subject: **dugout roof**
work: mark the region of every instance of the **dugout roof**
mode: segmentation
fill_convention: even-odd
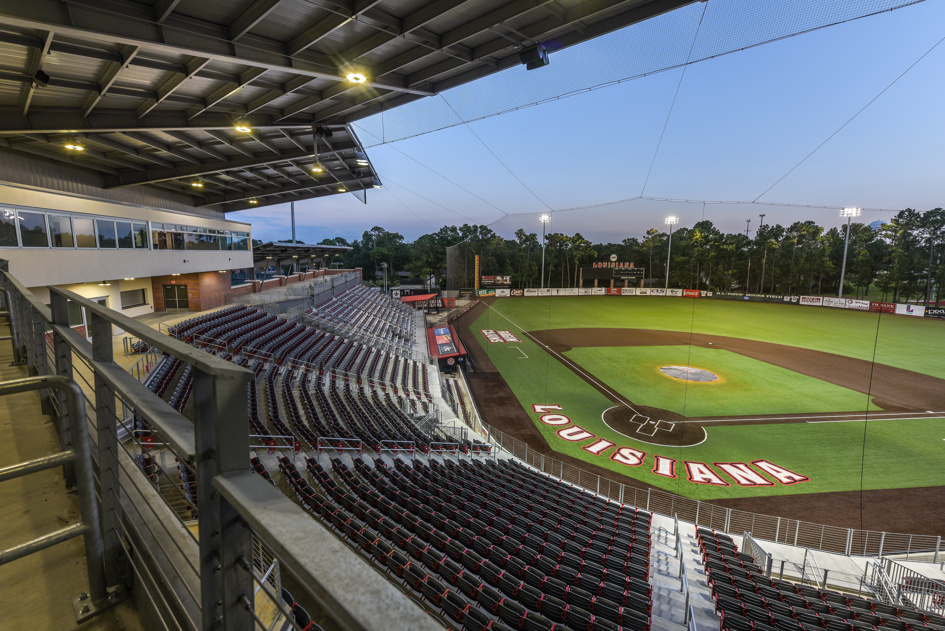
[[[521,51],[538,43],[557,51],[690,3],[694,0],[234,0],[25,0],[0,3],[0,150],[76,165],[99,174],[105,188],[151,186],[186,194],[195,206],[237,211],[272,204],[350,192],[365,200],[369,189],[381,183],[349,123],[517,65]],[[350,80],[356,73],[364,77],[362,84]]]

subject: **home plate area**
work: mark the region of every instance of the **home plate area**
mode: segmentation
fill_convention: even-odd
[[[664,431],[671,432],[675,428],[675,424],[671,422],[660,420],[656,420],[639,414],[635,414],[629,419],[628,423],[637,425],[636,433],[651,437],[655,436],[657,431]]]
[[[682,417],[669,411],[635,405],[631,408],[624,403],[605,410],[602,416],[604,423],[613,430],[625,436],[651,444],[674,446],[690,446],[699,444],[705,440],[706,434],[700,423],[680,422]],[[665,420],[665,417],[676,418],[674,421]]]

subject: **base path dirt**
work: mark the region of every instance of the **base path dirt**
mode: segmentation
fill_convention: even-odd
[[[629,329],[579,329],[580,334],[596,330],[597,340],[582,338],[572,330],[539,331],[533,334],[563,352],[576,346],[607,346],[693,344],[732,351],[872,395],[875,402],[886,410],[945,410],[945,381],[889,366],[873,366],[870,362],[787,346],[720,336],[698,336],[685,333]],[[847,528],[939,536],[945,536],[945,493],[941,487],[838,492],[717,500],[711,502],[724,507]],[[482,301],[453,322],[475,368],[466,376],[479,410],[488,424],[528,444],[529,448],[608,479],[638,488],[649,488],[646,483],[553,450],[477,341],[478,331],[470,328],[494,300]],[[922,407],[916,403],[924,400],[940,407]],[[869,369],[875,369],[872,390],[870,386]],[[711,419],[700,419],[700,425],[711,425]],[[745,416],[744,423],[761,422]],[[788,414],[783,422],[792,422]]]

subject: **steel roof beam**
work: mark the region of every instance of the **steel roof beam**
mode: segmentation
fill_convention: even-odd
[[[15,143],[6,138],[0,138],[0,146],[9,148],[10,150],[23,152],[35,155],[58,162],[67,162],[79,167],[115,176],[120,172],[116,169],[106,166],[89,164],[88,162],[78,160],[76,156],[66,156],[54,151],[48,150],[41,147],[36,147],[26,143]]]
[[[244,201],[254,197],[291,194],[298,192],[319,188],[329,188],[337,186],[337,183],[317,184],[314,185],[307,182],[302,184],[296,183],[290,186],[272,186],[262,189],[258,194],[248,194],[244,192],[231,192],[223,194],[212,194],[206,196],[206,202],[197,206],[203,206]],[[356,178],[337,182],[348,188],[351,185],[360,183]]]
[[[246,46],[229,40],[227,27],[172,14],[165,24],[154,24],[152,7],[118,4],[124,13],[102,11],[98,0],[71,0],[67,5],[59,0],[31,0],[27,2],[4,3],[0,9],[0,20],[8,26],[47,31],[63,36],[109,44],[116,43],[131,45],[171,55],[186,55],[231,64],[256,67],[336,81],[345,81],[345,71],[327,56],[307,51],[293,57],[286,54],[284,43],[255,36]],[[368,85],[389,90],[414,92],[418,90],[399,85],[394,77],[381,81],[372,79]],[[368,70],[368,77],[375,76]]]
[[[234,41],[238,39],[247,33],[281,4],[285,0],[257,0],[241,11],[240,16],[230,24],[228,28],[229,38]]]
[[[240,89],[265,73],[266,69],[255,68],[251,68],[241,74],[238,82],[225,82],[204,98],[202,107],[196,107],[188,112],[188,118],[193,118],[201,114],[224,100],[233,94],[239,92]]]
[[[129,131],[161,131],[205,130],[209,129],[228,130],[233,128],[233,115],[214,112],[206,112],[192,119],[187,119],[187,112],[158,109],[139,119],[134,111],[126,110],[96,109],[86,118],[81,108],[32,108],[28,116],[23,116],[18,108],[0,107],[0,134],[99,132],[103,133]],[[255,129],[263,129],[276,126],[274,117],[266,114],[254,114],[246,117],[251,127]],[[310,120],[306,122],[288,123],[279,123],[278,127],[288,127],[310,129]],[[95,89],[90,83],[81,89]],[[4,74],[0,72],[0,79],[7,79]],[[111,92],[118,92],[115,87]]]
[[[112,87],[120,72],[128,67],[139,51],[138,47],[125,45],[121,47],[120,55],[122,61],[110,61],[102,72],[97,81],[97,90],[91,92],[82,107],[84,116],[88,116],[101,99]]]
[[[138,171],[145,172],[147,167],[139,163],[115,156],[111,156],[87,146],[81,153],[77,152],[77,157],[84,156]],[[43,134],[23,134],[24,138],[34,141],[50,145],[62,149],[62,145]],[[10,146],[14,148],[20,148],[20,146],[12,144]]]
[[[240,146],[221,131],[215,130],[206,130],[206,134],[210,135],[222,143],[230,147],[248,157],[253,158],[254,154],[247,148]]]
[[[143,102],[137,107],[136,111],[139,118],[143,117],[168,97],[188,79],[194,76],[195,73],[210,63],[211,59],[202,57],[193,57],[186,62],[187,70],[185,73],[174,72],[167,76],[160,86],[157,89],[157,96],[153,99],[148,99]]]
[[[167,131],[166,134],[218,160],[224,161],[228,158],[223,154],[208,146],[208,143],[202,143],[182,132],[176,131]]]
[[[153,9],[154,15],[154,19],[157,24],[161,24],[168,18],[181,0],[157,0],[154,5]]]
[[[290,56],[296,56],[342,26],[355,19],[369,9],[378,4],[379,0],[356,0],[352,2],[346,2],[342,7],[318,2],[315,3],[332,12],[329,16],[318,21],[288,43],[287,51]]]
[[[169,161],[154,155],[149,152],[139,150],[116,141],[97,134],[81,134],[80,136],[93,143],[102,146],[146,160],[167,168],[173,168],[175,164]]]
[[[125,136],[146,144],[159,150],[194,164],[200,165],[202,161],[184,152],[173,148],[143,133],[137,132],[124,132]]]
[[[21,103],[23,115],[27,115],[37,84],[33,79],[37,73],[42,67],[42,63],[52,43],[55,34],[51,32],[44,32],[41,37],[43,44],[41,48],[29,50],[26,74],[30,78],[30,82],[22,86],[21,91]]]
[[[171,169],[149,169],[145,174],[122,172],[117,174],[117,178],[108,178],[105,184],[105,188],[112,188],[151,183],[182,178],[202,176],[208,174],[288,161],[310,159],[312,155],[311,151],[294,151],[283,152],[280,156],[270,157],[266,155],[254,155],[250,157],[241,157],[231,158],[225,161],[213,161],[202,163],[202,166],[178,167]],[[339,151],[356,148],[356,144],[350,140],[335,146],[335,150]]]

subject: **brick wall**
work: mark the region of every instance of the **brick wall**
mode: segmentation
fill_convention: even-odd
[[[197,273],[199,290],[199,308],[194,310],[204,310],[224,305],[226,301],[226,294],[230,293],[231,281],[231,277],[229,273],[221,273],[215,271],[211,272]]]
[[[165,311],[163,285],[185,285],[187,288],[189,311],[200,311],[200,288],[198,280],[198,274],[182,274],[178,276],[165,275],[151,277],[152,287],[152,293],[154,305],[154,312]]]

